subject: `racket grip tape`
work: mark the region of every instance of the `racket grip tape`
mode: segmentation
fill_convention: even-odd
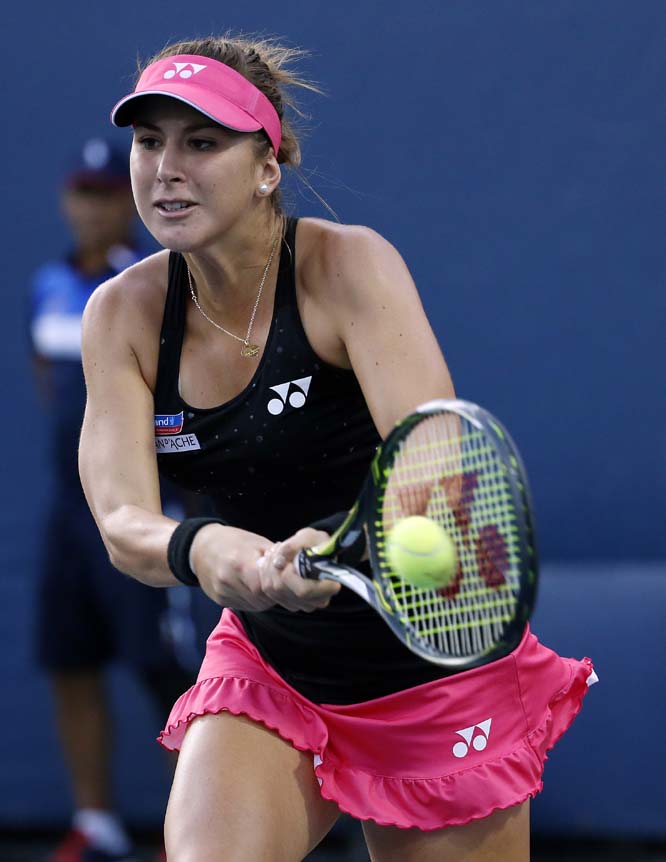
[[[301,550],[297,557],[297,565],[298,571],[301,577],[307,579],[319,579],[313,564],[313,555],[306,550]]]

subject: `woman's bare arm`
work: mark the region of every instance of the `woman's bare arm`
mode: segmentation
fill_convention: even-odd
[[[154,442],[152,392],[143,377],[132,341],[142,329],[140,311],[129,296],[134,284],[133,274],[127,271],[96,290],[87,307],[83,321],[82,356],[87,389],[87,402],[79,449],[80,474],[85,493],[113,565],[143,582],[157,586],[168,586],[177,583],[166,564],[166,547],[177,522],[162,515]]]

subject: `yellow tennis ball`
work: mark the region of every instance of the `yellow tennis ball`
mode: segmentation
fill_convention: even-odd
[[[422,589],[439,589],[448,585],[454,577],[457,566],[457,556],[454,542],[441,526],[431,519],[421,516],[410,516],[399,521],[389,533],[387,548],[387,555],[389,563],[396,574],[409,584]]]

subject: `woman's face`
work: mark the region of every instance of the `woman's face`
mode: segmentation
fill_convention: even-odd
[[[251,209],[263,170],[251,135],[228,130],[183,103],[167,97],[156,96],[143,99],[136,115],[130,161],[132,184],[137,210],[146,227],[162,246],[175,251],[191,251],[210,246],[237,225]]]

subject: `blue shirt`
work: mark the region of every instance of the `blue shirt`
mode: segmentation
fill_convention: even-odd
[[[77,459],[78,444],[86,396],[81,360],[81,319],[87,302],[97,286],[140,259],[140,254],[128,248],[119,246],[109,252],[107,269],[93,276],[83,275],[70,259],[47,262],[38,269],[33,276],[30,294],[29,319],[30,338],[34,355],[48,363],[49,391],[49,409],[51,424],[51,451],[56,481],[61,491],[71,491],[80,495]]]

